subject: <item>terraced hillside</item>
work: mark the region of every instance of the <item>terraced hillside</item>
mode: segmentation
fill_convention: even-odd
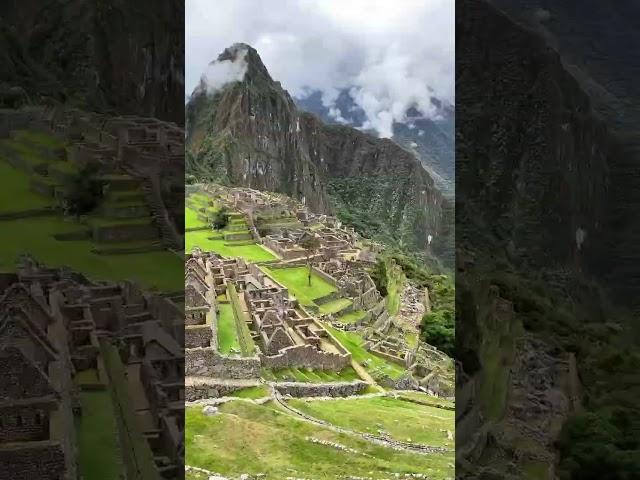
[[[188,259],[186,266],[187,301],[186,398],[188,402],[186,421],[186,452],[187,478],[286,478],[331,479],[361,477],[374,479],[407,478],[453,478],[453,403],[442,398],[452,393],[453,361],[443,353],[418,342],[418,326],[400,315],[407,306],[403,289],[408,280],[394,269],[389,282],[389,298],[381,297],[367,272],[370,243],[332,217],[313,214],[294,201],[279,194],[207,184],[189,187],[185,216],[185,228]],[[229,216],[225,227],[215,230],[221,212]]]
[[[104,169],[95,176],[102,185],[104,194],[96,208],[79,217],[64,215],[63,199],[71,181],[76,177],[81,167],[68,156],[68,148],[72,145],[52,135],[30,131],[13,131],[10,138],[0,140],[0,240],[4,246],[0,258],[0,270],[13,271],[18,254],[30,253],[37,259],[53,267],[67,265],[95,279],[116,281],[133,280],[146,287],[174,293],[182,288],[180,279],[173,273],[182,268],[182,259],[162,246],[159,233],[146,202],[141,181],[116,169]]]

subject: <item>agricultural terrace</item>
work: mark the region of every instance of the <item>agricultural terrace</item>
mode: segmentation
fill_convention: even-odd
[[[266,273],[287,288],[298,300],[302,305],[307,306],[315,305],[314,300],[319,299],[338,290],[329,282],[314,272],[312,272],[311,285],[309,285],[308,274],[308,269],[306,266],[289,268],[271,268],[264,265],[263,269]]]
[[[182,277],[176,273],[183,270],[183,260],[178,256],[162,248],[156,239],[105,243],[97,232],[109,228],[126,228],[133,225],[151,226],[151,217],[136,179],[122,175],[102,177],[107,185],[117,185],[116,189],[110,189],[97,208],[90,214],[77,220],[66,217],[57,209],[58,201],[53,198],[54,192],[64,192],[64,172],[73,171],[74,165],[51,153],[51,149],[60,149],[65,145],[54,137],[40,133],[18,132],[13,139],[0,140],[0,242],[3,247],[0,256],[0,271],[9,272],[14,271],[17,257],[22,253],[28,253],[50,267],[68,266],[96,280],[119,281],[134,280],[146,288],[170,292],[182,289]],[[117,218],[111,215],[114,209],[136,207],[141,213],[134,218]]]
[[[251,474],[264,473],[267,480],[280,479],[289,476],[300,478],[343,478],[347,464],[349,475],[376,479],[387,479],[397,474],[425,474],[429,479],[440,480],[453,477],[453,453],[436,453],[428,455],[421,455],[374,444],[359,437],[335,432],[327,428],[303,421],[281,409],[271,402],[259,405],[238,399],[219,406],[219,415],[207,416],[197,407],[187,407],[185,428],[189,435],[185,438],[186,464],[203,468],[225,475]],[[187,479],[206,478],[189,472]],[[361,410],[361,416],[366,423],[367,410]]]

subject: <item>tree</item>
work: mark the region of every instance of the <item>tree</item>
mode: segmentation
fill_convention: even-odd
[[[437,348],[450,356],[454,356],[455,342],[455,321],[453,312],[448,309],[443,309],[426,313],[423,317],[420,327],[422,340]]]
[[[216,212],[212,221],[212,227],[216,230],[220,230],[226,227],[229,223],[230,217],[228,211],[225,207],[223,207]]]
[[[299,245],[306,250],[306,255],[308,270],[308,285],[311,286],[312,278],[312,271],[311,258],[315,253],[315,251],[319,249],[321,245],[320,240],[315,236],[308,234],[301,239]]]
[[[63,200],[63,207],[66,214],[76,216],[76,217],[90,212],[97,207],[103,195],[104,182],[98,178],[99,165],[94,163],[88,163],[83,166],[66,179]]]

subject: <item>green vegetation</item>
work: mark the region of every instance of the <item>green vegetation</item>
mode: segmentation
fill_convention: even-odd
[[[453,357],[455,354],[455,317],[453,312],[449,310],[436,310],[424,315],[420,326],[422,339],[427,343],[434,346],[448,355]]]
[[[112,399],[115,410],[116,423],[119,433],[120,445],[128,478],[134,480],[160,480],[160,476],[156,466],[150,446],[143,433],[139,423],[139,419],[133,407],[127,381],[126,366],[122,363],[117,348],[104,340],[100,340],[100,351],[103,357],[109,380]]]
[[[393,379],[397,379],[405,373],[405,369],[394,363],[368,352],[364,347],[364,340],[358,334],[351,332],[340,331],[329,326],[325,326],[351,354],[354,360],[362,364],[366,369],[374,378],[382,374],[386,375]]]
[[[8,212],[14,212],[50,207],[54,205],[53,199],[44,197],[35,193],[30,190],[30,176],[22,171],[14,168],[0,160],[0,178],[2,182],[2,188],[0,188],[0,214]]]
[[[233,283],[229,283],[227,287],[227,294],[230,300],[240,349],[244,356],[252,356],[256,351],[256,347],[249,330],[247,314],[242,309],[239,298]]]
[[[262,267],[265,272],[287,288],[298,300],[303,305],[314,305],[314,300],[325,296],[336,291],[335,287],[323,278],[313,272],[311,285],[308,284],[308,271],[307,267],[282,268],[276,268]]]
[[[321,419],[335,425],[364,433],[379,434],[379,430],[383,430],[396,440],[434,446],[442,446],[453,448],[455,442],[447,437],[446,430],[453,432],[455,428],[454,412],[429,406],[386,397],[355,399],[339,399],[328,401],[306,401],[294,399],[288,401],[292,406],[313,417]]]
[[[185,253],[191,253],[194,247],[200,248],[204,251],[218,253],[224,257],[231,258],[237,257],[242,258],[250,262],[262,262],[278,259],[275,255],[261,245],[257,244],[243,245],[235,245],[231,242],[225,241],[221,235],[217,235],[211,230],[200,230],[196,231],[185,232]]]
[[[348,313],[344,315],[337,317],[337,321],[338,321],[345,325],[357,322],[366,316],[366,312],[361,310],[357,310]]]
[[[80,391],[79,396],[82,412],[76,423],[80,472],[84,478],[99,480],[111,480],[120,478],[123,467],[123,463],[117,441],[117,432],[116,421],[113,407],[109,393],[105,391]]]
[[[67,215],[78,216],[93,211],[100,203],[103,196],[104,181],[97,178],[98,168],[98,164],[88,163],[70,174],[66,179],[64,187],[63,207]]]
[[[386,297],[386,306],[390,314],[394,315],[398,313],[400,306],[401,297],[404,286],[406,280],[402,268],[397,265],[392,257],[380,257],[377,261],[370,273],[372,279],[376,285],[376,287],[383,297]]]
[[[219,210],[215,212],[212,221],[212,228],[215,230],[221,230],[225,228],[229,223],[230,217],[227,209],[223,207]]]
[[[96,244],[89,240],[75,240],[59,241],[52,237],[56,234],[76,232],[82,229],[82,224],[66,221],[60,216],[38,217],[0,221],[0,242],[3,247],[0,256],[0,271],[14,271],[17,257],[22,253],[30,253],[38,260],[50,267],[68,266],[81,272],[94,279],[113,281],[131,280],[136,281],[148,288],[154,288],[164,291],[177,291],[184,288],[182,276],[175,273],[184,270],[184,262],[180,257],[167,251],[160,251],[122,255],[99,255],[92,252]]]
[[[45,165],[44,170],[69,164],[55,152],[63,147],[62,143],[54,137],[35,132],[19,132],[15,139],[0,142],[4,148],[0,164],[0,213],[18,213],[51,206],[50,211],[38,216],[26,216],[0,219],[0,241],[3,247],[0,257],[0,271],[14,271],[18,255],[27,252],[50,267],[69,266],[93,279],[112,281],[133,280],[147,288],[165,291],[176,291],[184,288],[182,279],[176,273],[184,270],[183,259],[168,251],[153,251],[123,255],[100,254],[103,248],[126,247],[130,244],[95,243],[90,237],[92,226],[132,223],[129,219],[114,221],[93,214],[85,221],[73,221],[54,209],[58,202],[53,199],[53,189],[69,196],[68,188],[57,183],[55,179],[35,173],[32,168],[42,171],[39,165]],[[119,201],[125,195],[141,196],[140,191],[111,192],[103,203]],[[9,155],[16,155],[18,160],[31,167],[18,169],[9,164]],[[50,195],[36,193],[31,189],[34,182],[49,190]],[[60,234],[79,234],[76,240],[59,240],[54,237]],[[132,246],[141,246],[139,242],[130,242]]]
[[[233,392],[228,396],[231,396],[240,398],[253,399],[257,399],[267,397],[270,395],[269,389],[264,385],[257,386],[244,388]]]
[[[339,372],[318,370],[299,368],[287,368],[275,370],[262,369],[262,377],[270,381],[293,381],[307,383],[346,382],[361,379],[353,368],[349,366]]]
[[[231,303],[218,303],[219,310],[217,320],[218,350],[223,354],[228,354],[233,350],[240,351],[240,345],[238,338],[233,310]]]
[[[432,480],[442,480],[453,476],[453,454],[418,455],[379,446],[351,436],[334,432],[307,422],[303,422],[271,404],[257,405],[241,400],[220,405],[220,415],[206,416],[197,408],[187,408],[185,429],[188,433],[185,441],[186,463],[228,475],[265,473],[268,479],[280,479],[284,471],[293,476],[320,479],[332,479],[346,474],[380,479],[392,477],[394,473],[424,473]],[[330,446],[312,442],[311,438],[343,445],[358,452],[354,453]]]
[[[341,311],[352,305],[352,301],[348,299],[344,298],[338,298],[340,299],[333,300],[329,302],[324,303],[319,306],[319,310],[321,314],[333,314]]]

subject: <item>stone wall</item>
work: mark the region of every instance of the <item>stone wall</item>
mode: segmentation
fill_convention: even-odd
[[[280,354],[271,356],[260,355],[261,364],[266,368],[278,369],[291,367],[298,368],[307,368],[325,370],[339,371],[351,364],[351,357],[350,353],[342,354],[320,351],[310,345],[299,345],[283,349]]]
[[[146,224],[141,224],[119,225],[94,227],[92,236],[94,241],[99,242],[122,242],[129,241],[152,240],[157,239],[159,235],[157,228],[152,224]]]
[[[226,396],[233,392],[239,390],[238,386],[221,383],[210,382],[205,384],[206,383],[195,385],[185,385],[185,401],[190,402],[203,399],[218,398]]]
[[[211,347],[190,349],[186,351],[185,376],[201,376],[231,379],[250,379],[260,377],[261,369],[261,363],[259,357],[248,357],[238,358],[222,356]]]
[[[369,384],[361,380],[357,380],[352,382],[318,383],[319,384],[312,383],[282,382],[274,384],[275,391],[283,395],[288,395],[294,397],[345,397],[359,394],[367,388]]]
[[[21,480],[60,480],[63,476],[65,469],[64,453],[59,445],[53,442],[44,442],[39,444],[27,446],[21,448],[17,446],[14,448],[0,448],[0,478],[4,479]]]
[[[213,334],[212,329],[207,325],[199,325],[195,326],[185,326],[185,347],[188,348],[207,347],[211,346],[211,341]]]

